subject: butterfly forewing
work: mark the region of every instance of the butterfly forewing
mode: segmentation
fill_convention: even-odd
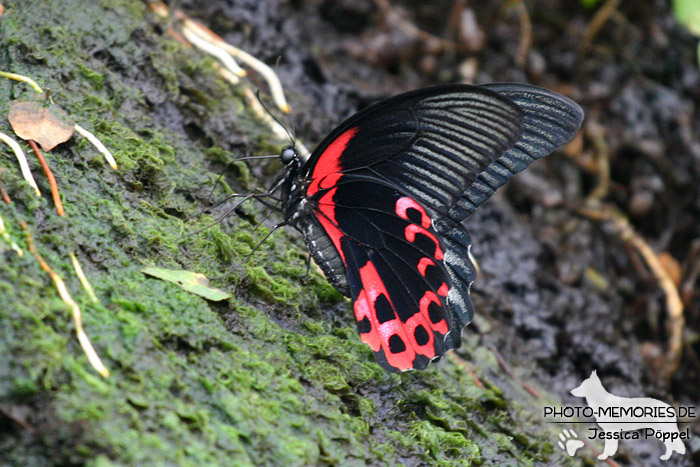
[[[329,177],[338,180],[338,174],[362,174],[386,181],[421,202],[433,218],[443,214],[459,199],[478,174],[517,140],[521,132],[521,111],[514,103],[494,92],[471,86],[445,86],[424,89],[397,96],[370,107],[341,124],[316,150],[309,161],[313,181]],[[309,195],[313,194],[314,182],[310,187]]]
[[[474,182],[450,211],[449,217],[458,222],[465,220],[473,211],[514,175],[528,167],[532,162],[549,154],[555,149],[572,139],[581,125],[583,118],[583,112],[577,104],[566,97],[548,90],[528,85],[499,83],[483,86],[504,96],[519,106],[523,113],[523,132],[514,145],[481,172]]]

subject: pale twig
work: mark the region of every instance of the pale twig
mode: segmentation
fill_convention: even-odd
[[[99,301],[81,266],[76,256],[72,252],[68,254],[70,258],[77,277],[80,280],[81,284],[89,297],[94,303],[98,304]]]
[[[667,327],[669,335],[669,342],[666,357],[666,378],[670,378],[676,371],[681,359],[683,343],[683,333],[685,325],[684,306],[677,288],[673,280],[659,260],[657,255],[644,239],[638,234],[625,216],[613,208],[609,207],[605,209],[582,208],[578,210],[579,214],[594,220],[611,222],[615,231],[622,241],[630,244],[638,251],[657,280],[665,295],[668,317]]]
[[[226,42],[208,29],[190,20],[185,20],[185,28],[189,27],[195,34],[227,51],[230,55],[238,59],[252,68],[262,76],[266,81],[270,90],[271,97],[279,109],[285,113],[290,113],[291,109],[286,100],[281,82],[272,68],[258,59],[244,51]]]
[[[446,50],[454,50],[456,47],[454,43],[429,33],[419,28],[405,18],[392,7],[388,0],[375,0],[373,1],[389,20],[395,21],[398,26],[407,34],[427,42],[436,42],[443,48]]]
[[[24,253],[22,249],[12,240],[9,234],[6,229],[2,216],[0,216],[0,235],[10,246],[17,254],[18,256],[23,257]]]
[[[82,317],[80,308],[70,295],[64,282],[60,276],[54,272],[40,255],[34,246],[33,239],[27,225],[24,221],[20,221],[21,226],[25,231],[27,238],[28,250],[35,256],[41,267],[51,278],[63,302],[71,308],[77,337],[80,344],[87,357],[89,362],[96,371],[103,377],[109,377],[109,370],[105,367],[92,345],[82,325]]]
[[[26,76],[13,73],[0,71],[0,77],[4,77],[13,80],[27,83],[38,93],[43,93],[42,88],[32,79]]]
[[[215,57],[231,72],[240,77],[245,76],[245,71],[239,66],[228,52],[222,48],[202,38],[186,27],[182,30],[184,37],[196,47]]]
[[[520,20],[520,40],[517,51],[516,58],[516,64],[521,67],[525,65],[528,53],[532,44],[532,26],[529,13],[523,0],[516,0],[516,6]]]
[[[658,256],[649,245],[635,230],[625,215],[611,205],[601,203],[602,199],[606,197],[609,192],[610,184],[610,151],[606,141],[604,128],[594,121],[586,125],[586,131],[595,146],[596,173],[599,181],[596,186],[587,197],[583,208],[577,209],[579,214],[596,221],[604,221],[612,223],[614,231],[622,241],[634,247],[639,253],[657,280],[665,295],[668,318],[667,326],[669,343],[666,357],[667,369],[667,379],[677,370],[681,358],[683,343],[683,332],[685,324],[684,307],[678,288],[669,274],[662,265]]]
[[[593,203],[602,199],[607,196],[610,186],[610,162],[609,164],[610,151],[605,138],[605,131],[603,127],[595,121],[591,120],[586,126],[586,131],[590,136],[595,147],[594,158],[596,165],[596,170],[598,182],[595,188],[591,191],[586,200],[585,204],[589,206]]]
[[[260,103],[256,95],[251,89],[247,88],[244,92],[246,98],[249,104],[258,117],[262,119],[271,129],[273,133],[281,139],[285,139],[289,138],[287,132],[282,125],[273,119]],[[309,159],[310,153],[306,147],[301,143],[297,141],[296,144],[296,148],[297,152],[304,162]]]
[[[584,33],[579,54],[585,53],[593,40],[605,23],[613,16],[619,5],[621,0],[607,0],[598,10],[594,16],[588,24]]]
[[[13,151],[19,163],[24,178],[35,191],[37,196],[41,196],[41,193],[31,172],[25,155],[18,143],[4,133],[0,132],[0,139],[8,145]]]
[[[109,164],[113,169],[117,170],[118,168],[116,161],[111,153],[97,137],[92,133],[80,126],[75,123],[74,127],[76,131],[84,137],[91,143],[92,143],[99,152],[102,153]]]
[[[217,70],[222,77],[232,85],[237,85],[241,82],[240,78],[221,65],[221,64],[217,63],[216,66]]]

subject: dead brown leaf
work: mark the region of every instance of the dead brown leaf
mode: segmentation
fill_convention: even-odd
[[[45,102],[16,100],[11,103],[8,118],[13,130],[17,136],[25,140],[33,140],[39,143],[44,151],[49,151],[58,145],[70,139],[74,131],[74,125],[68,116],[61,108],[54,104],[45,105]]]

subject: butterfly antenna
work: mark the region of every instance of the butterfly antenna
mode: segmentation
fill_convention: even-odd
[[[209,203],[216,189],[221,182],[222,179],[226,170],[235,162],[254,159],[279,158],[279,155],[263,155],[259,156],[251,156],[239,158],[229,162],[226,165],[219,173],[215,183],[206,198],[205,203]],[[188,221],[203,214],[204,213],[219,206],[229,200],[236,197],[247,196],[247,194],[230,194],[213,205],[201,209],[196,213],[184,219],[184,221]]]
[[[295,142],[296,138],[296,127],[295,123],[294,114],[290,112],[289,117],[291,131],[293,138],[293,142]]]
[[[227,270],[224,275],[214,278],[214,280],[220,280],[224,279],[227,275],[231,273],[250,260],[255,252],[260,248],[275,231],[289,223],[285,221],[278,224],[274,225],[270,231],[265,236],[261,241],[259,241],[249,254],[241,261],[237,263]]]
[[[286,133],[290,139],[292,146],[296,146],[296,141],[294,136],[289,130],[270,110],[266,104],[265,104],[260,95],[260,90],[256,90],[256,97],[258,101],[270,117],[283,128]]]
[[[215,221],[204,227],[188,234],[181,236],[176,240],[180,241],[200,233],[220,223],[224,219],[241,206],[245,202],[255,196],[255,193],[251,193],[245,196],[242,200],[236,204],[222,215],[218,217]]]
[[[221,181],[225,172],[233,163],[246,160],[258,159],[273,158],[278,158],[280,155],[261,155],[259,156],[249,156],[235,159],[227,163],[224,168],[220,171],[216,181],[209,194],[206,201],[209,202],[215,190]]]

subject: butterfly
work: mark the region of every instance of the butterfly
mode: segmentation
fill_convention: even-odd
[[[449,350],[460,347],[462,330],[472,319],[474,312],[469,290],[476,274],[470,255],[471,240],[463,222],[506,181],[532,163],[573,138],[583,121],[583,111],[574,101],[551,91],[526,84],[492,84],[484,85],[445,85],[415,90],[375,103],[344,121],[324,139],[305,161],[292,145],[283,149],[279,156],[285,167],[273,190],[280,188],[285,223],[299,229],[312,256],[334,288],[351,299],[360,339],[371,348],[379,364],[391,373],[424,368]]]

